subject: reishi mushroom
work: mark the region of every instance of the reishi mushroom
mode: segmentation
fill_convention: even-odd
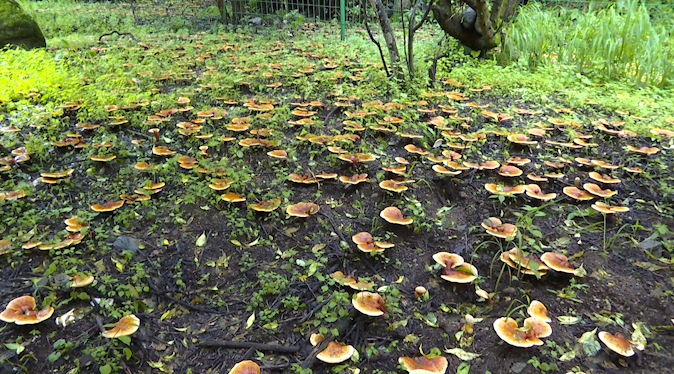
[[[110,329],[102,333],[102,336],[106,338],[117,338],[123,336],[127,336],[131,335],[137,331],[140,325],[140,319],[132,314],[123,317]]]
[[[258,364],[250,360],[245,360],[238,363],[230,370],[228,374],[261,374],[260,368]]]
[[[362,291],[354,295],[352,299],[352,303],[355,309],[364,314],[370,316],[380,316],[384,314],[386,310],[384,300],[380,294],[374,293],[366,291]]]
[[[419,357],[399,357],[398,363],[402,365],[405,370],[411,374],[444,374],[448,367],[448,360],[442,356],[437,356],[432,358],[428,358],[424,356]]]
[[[0,315],[0,320],[18,325],[37,324],[51,317],[54,311],[54,308],[50,306],[41,310],[36,310],[36,304],[35,299],[31,296],[21,296],[11,301]]]
[[[601,331],[598,335],[599,340],[600,340],[612,351],[626,357],[632,357],[635,353],[632,343],[620,333],[613,335],[605,331]]]
[[[503,317],[494,321],[493,327],[497,334],[502,340],[511,345],[524,348],[543,345],[544,343],[540,338],[549,337],[552,333],[552,328],[547,322],[535,317],[530,317],[524,320],[522,329],[518,327],[517,323],[514,319],[507,317]]]
[[[400,210],[396,207],[391,206],[386,208],[380,212],[380,217],[388,222],[393,224],[404,225],[408,225],[413,223],[413,218],[409,218],[404,216]]]

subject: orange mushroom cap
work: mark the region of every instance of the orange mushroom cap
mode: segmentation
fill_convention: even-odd
[[[603,189],[596,184],[592,183],[585,183],[583,186],[584,189],[594,195],[601,197],[610,197],[614,195],[618,192],[617,190]]]
[[[368,177],[367,173],[362,173],[364,174],[356,174],[352,176],[339,176],[339,181],[343,183],[355,185],[363,182],[367,182],[369,181],[367,177]]]
[[[611,176],[601,174],[593,171],[593,172],[588,173],[590,178],[599,182],[610,184],[620,183],[621,181],[620,179],[611,177]]]
[[[446,175],[451,175],[453,176],[461,174],[462,170],[451,170],[446,168],[441,165],[433,165],[432,168],[436,173]]]
[[[274,150],[272,151],[267,152],[267,153],[268,156],[279,159],[287,159],[288,155],[286,151],[284,150]]]
[[[610,350],[619,354],[626,357],[630,357],[634,355],[633,344],[626,338],[620,333],[613,335],[607,332],[603,331],[598,333],[598,337]]]
[[[563,192],[568,196],[576,200],[582,201],[591,200],[594,198],[594,195],[586,191],[581,190],[574,186],[568,186],[563,188]]]
[[[102,204],[95,204],[91,206],[91,209],[97,212],[110,212],[115,210],[123,206],[124,204],[124,200],[121,200],[117,201],[109,201]]]
[[[447,281],[454,283],[469,283],[477,279],[478,273],[477,268],[471,264],[466,263],[453,267],[446,266],[442,273],[441,278]]]
[[[626,146],[630,151],[646,155],[651,155],[655,154],[659,152],[659,148],[655,147],[638,147],[640,148],[630,145]]]
[[[93,275],[82,276],[78,274],[77,274],[72,277],[70,288],[79,288],[84,287],[93,283],[94,279]]]
[[[367,291],[363,291],[356,294],[352,299],[352,303],[355,308],[362,313],[369,316],[380,316],[384,314],[386,310],[384,300],[381,295]]]
[[[550,325],[543,321],[537,318],[529,318],[524,321],[522,329],[518,328],[517,322],[511,318],[502,317],[494,321],[493,327],[499,337],[508,344],[518,347],[529,347],[543,345],[543,341],[539,338],[549,336],[552,332]]]
[[[527,310],[528,314],[532,317],[538,318],[548,323],[553,321],[549,318],[547,309],[544,304],[537,300],[532,300]]]
[[[508,186],[504,186],[492,183],[485,184],[485,189],[490,192],[494,194],[501,195],[512,195],[524,193],[525,191],[524,185]]]
[[[306,202],[300,202],[300,203],[289,205],[286,210],[287,214],[291,216],[304,218],[310,215],[314,214],[320,210],[320,206],[314,203]]]
[[[0,320],[10,323],[14,323],[20,325],[36,324],[45,320],[51,317],[54,311],[54,308],[50,306],[41,310],[35,310],[36,306],[35,299],[31,296],[21,296],[11,301],[0,315]]]
[[[331,341],[323,351],[316,355],[316,358],[323,362],[328,363],[340,363],[347,360],[354,354],[355,350],[354,346],[342,344],[335,341]]]
[[[597,203],[591,205],[592,208],[601,213],[608,214],[619,213],[626,212],[630,210],[628,207],[620,206],[616,206],[608,205],[602,202],[595,202]]]
[[[410,153],[422,155],[426,155],[430,153],[429,152],[423,149],[418,147],[413,144],[409,144],[404,147],[404,148]]]
[[[258,364],[249,360],[245,360],[238,363],[230,370],[228,374],[260,374],[261,372],[260,368]]]
[[[390,207],[386,208],[380,212],[380,217],[388,222],[393,224],[406,225],[413,223],[413,218],[406,218],[402,213],[397,207]]]
[[[523,174],[522,170],[514,166],[510,165],[502,165],[498,172],[499,175],[507,177],[515,177],[519,176]]]
[[[553,270],[560,272],[568,273],[576,275],[579,271],[573,267],[570,263],[565,255],[559,253],[549,252],[545,252],[540,258],[543,263],[548,267]]]
[[[465,263],[463,257],[457,254],[445,252],[440,252],[433,255],[433,259],[439,264],[445,267],[453,268],[454,267],[460,266]]]
[[[228,192],[226,193],[221,195],[222,200],[229,202],[242,202],[246,201],[246,197],[242,195],[237,193],[232,192]]]
[[[555,193],[551,193],[545,194],[537,184],[527,184],[529,185],[525,185],[525,188],[527,196],[540,200],[547,201],[556,198],[557,194]]]
[[[102,333],[102,336],[106,338],[116,338],[122,336],[127,336],[131,335],[137,331],[140,325],[140,319],[134,315],[130,314],[121,318],[112,328]]]
[[[398,361],[409,373],[422,374],[444,374],[448,367],[448,360],[442,356],[437,356],[430,359],[424,356],[419,357],[400,357]]]
[[[276,198],[274,198],[267,201],[261,201],[257,203],[249,204],[248,207],[256,211],[265,212],[270,212],[276,209],[280,206],[281,202],[281,200]]]
[[[381,188],[388,191],[397,192],[401,192],[405,191],[409,188],[403,184],[400,184],[398,181],[394,180],[385,180],[379,183],[380,188]]]

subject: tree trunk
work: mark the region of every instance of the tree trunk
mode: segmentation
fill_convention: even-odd
[[[493,25],[490,18],[488,5],[485,0],[466,0],[465,2],[477,12],[477,19],[475,27],[464,27],[461,22],[463,16],[463,12],[452,13],[452,0],[441,0],[431,8],[435,18],[442,29],[449,35],[455,38],[462,44],[474,50],[479,50],[483,53],[497,46],[494,37]],[[480,29],[480,33],[475,29]]]
[[[400,68],[400,59],[394,34],[384,6],[381,0],[370,0],[373,6],[376,10],[377,16],[382,30],[389,54],[391,69],[391,75],[396,78],[402,79],[402,71]]]

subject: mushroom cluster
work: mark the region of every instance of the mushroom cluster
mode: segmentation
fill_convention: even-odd
[[[456,283],[472,283],[478,276],[478,272],[476,267],[471,264],[465,263],[463,257],[456,254],[445,252],[440,252],[433,255],[434,261],[443,267],[441,278],[449,282]]]
[[[516,321],[509,317],[502,317],[495,320],[493,324],[494,330],[501,339],[512,346],[525,348],[542,345],[545,343],[540,339],[548,337],[552,334],[552,327],[549,325],[550,319],[547,314],[547,310],[543,304],[534,300],[527,310],[530,316],[523,321],[523,326],[519,328]]]

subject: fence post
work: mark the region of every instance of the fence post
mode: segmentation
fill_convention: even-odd
[[[340,15],[341,31],[340,35],[341,41],[345,41],[345,0],[340,0]]]

